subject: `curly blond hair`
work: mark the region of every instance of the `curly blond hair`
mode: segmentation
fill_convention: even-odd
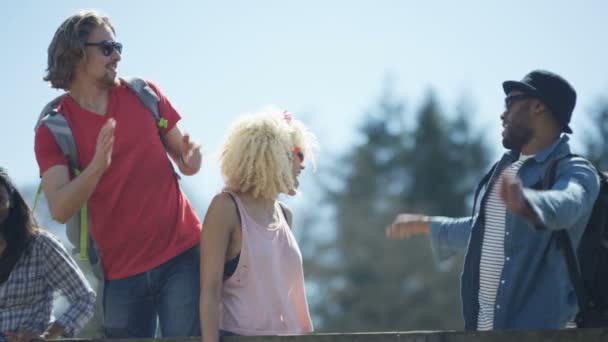
[[[105,25],[115,34],[116,33],[108,17],[102,15],[95,11],[87,10],[78,13],[67,18],[58,28],[48,48],[47,72],[42,80],[50,82],[52,87],[58,89],[68,90],[75,76],[75,70],[78,63],[86,57],[84,45],[92,31],[96,28]]]
[[[221,150],[220,162],[222,175],[225,182],[225,190],[242,193],[251,192],[253,196],[268,199],[274,199],[281,193],[289,193],[295,186],[292,171],[292,154],[296,146],[314,166],[314,158],[313,149],[316,145],[316,139],[302,122],[283,112],[274,108],[270,108],[254,114],[245,114],[238,118],[229,131]]]

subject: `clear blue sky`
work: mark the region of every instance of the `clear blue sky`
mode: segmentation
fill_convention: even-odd
[[[381,92],[387,75],[392,75],[395,94],[406,97],[409,109],[415,108],[428,88],[435,88],[444,106],[453,106],[462,95],[468,96],[475,105],[475,123],[486,130],[488,142],[496,142],[499,154],[500,115],[503,98],[500,83],[506,79],[519,79],[533,68],[545,68],[560,73],[574,85],[580,95],[573,126],[576,135],[584,130],[583,116],[593,102],[608,91],[607,1],[489,1],[324,0],[280,1],[74,1],[61,0],[45,1],[0,1],[0,73],[3,77],[0,145],[3,149],[0,162],[21,186],[38,182],[38,171],[33,150],[33,126],[42,106],[59,93],[40,80],[46,67],[46,49],[58,25],[78,9],[97,9],[110,16],[125,50],[118,74],[142,76],[157,82],[183,116],[182,126],[202,142],[206,154],[203,170],[185,182],[204,199],[222,187],[216,161],[216,151],[230,122],[241,112],[256,110],[266,104],[274,104],[289,109],[309,124],[318,134],[321,146],[321,167],[331,162],[330,158],[357,140],[356,130],[365,110],[372,106]]]

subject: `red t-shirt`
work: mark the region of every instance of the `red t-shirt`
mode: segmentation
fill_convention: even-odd
[[[76,142],[81,170],[86,169],[94,155],[98,134],[103,124],[111,117],[116,120],[111,164],[102,176],[88,201],[91,235],[100,249],[105,277],[110,280],[123,278],[149,270],[163,263],[197,244],[200,238],[201,223],[187,198],[180,188],[165,150],[160,139],[154,118],[135,94],[124,84],[110,89],[107,112],[104,117],[80,107],[69,95],[63,99],[59,108],[71,127]],[[41,174],[56,165],[67,165],[67,161],[47,127],[41,126],[36,132],[35,151]],[[160,97],[159,108],[161,115],[168,120],[167,132],[173,128],[181,117],[155,84],[148,82]]]

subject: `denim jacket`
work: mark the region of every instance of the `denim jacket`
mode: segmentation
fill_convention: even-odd
[[[553,232],[560,229],[567,229],[574,247],[578,246],[599,190],[599,178],[594,168],[587,160],[578,157],[566,158],[559,162],[556,171],[556,180],[550,190],[542,190],[542,181],[546,170],[553,160],[560,159],[570,153],[569,138],[565,134],[551,145],[524,162],[518,173],[524,188],[524,196],[542,224],[536,227],[527,219],[514,213],[507,209],[505,223],[504,252],[505,257],[500,284],[496,296],[494,315],[494,329],[552,329],[561,328],[574,317],[578,310],[576,296],[568,277],[567,267],[562,251],[558,249]],[[510,151],[503,155],[488,183],[483,189],[479,209],[473,217],[454,218],[433,217],[431,225],[431,241],[434,254],[439,261],[461,252],[465,252],[464,268],[461,275],[461,295],[465,329],[476,330],[479,306],[478,299],[481,249],[484,231],[484,207],[491,187],[505,168],[519,158],[519,151]]]

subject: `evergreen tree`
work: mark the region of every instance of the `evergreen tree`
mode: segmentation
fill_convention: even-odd
[[[440,270],[432,257],[428,239],[416,238],[406,241],[388,241],[383,232],[398,212],[419,212],[427,214],[466,215],[469,209],[469,197],[488,162],[488,154],[479,135],[473,134],[465,114],[459,114],[452,121],[442,112],[433,94],[429,94],[417,115],[418,126],[406,127],[404,123],[413,121],[405,112],[403,103],[386,92],[381,98],[375,109],[368,113],[360,131],[363,140],[339,160],[331,175],[341,183],[326,190],[328,203],[335,209],[335,240],[329,248],[324,248],[325,255],[330,255],[332,263],[311,269],[323,269],[321,277],[307,269],[307,276],[314,280],[325,300],[313,306],[313,314],[320,319],[320,329],[327,331],[365,331],[427,329],[462,329],[458,276],[461,267],[459,262],[448,264]],[[308,265],[316,260],[307,260]]]
[[[600,99],[597,103],[590,115],[591,122],[593,128],[590,134],[586,134],[584,142],[586,146],[586,156],[600,169],[604,171],[608,170],[608,99]]]

